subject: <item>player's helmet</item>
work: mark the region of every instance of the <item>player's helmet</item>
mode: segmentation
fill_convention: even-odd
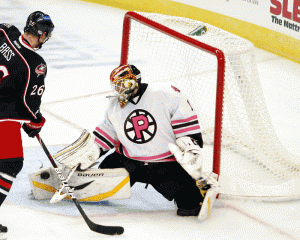
[[[36,11],[32,13],[31,13],[28,18],[26,24],[24,28],[24,32],[29,32],[39,37],[45,32],[47,33],[45,43],[51,36],[52,32],[54,28],[54,25],[49,15],[46,14],[40,11]],[[40,44],[39,48],[43,47],[42,46],[42,44]]]
[[[111,73],[110,78],[111,83],[113,88],[116,92],[121,106],[122,107],[126,104],[134,91],[135,90],[139,87],[139,83],[141,82],[141,74],[139,70],[133,65],[121,65],[113,70]]]

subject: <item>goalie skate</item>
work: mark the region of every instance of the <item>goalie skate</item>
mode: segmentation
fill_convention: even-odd
[[[4,226],[0,224],[0,240],[7,240],[7,233],[8,231],[7,227]]]
[[[217,196],[221,189],[221,187],[217,180],[217,174],[213,173],[211,173],[207,178],[203,178],[197,181],[197,185],[200,190],[201,193],[204,198],[198,217],[199,220],[202,221],[209,217],[213,206]],[[204,176],[209,174],[203,173]]]

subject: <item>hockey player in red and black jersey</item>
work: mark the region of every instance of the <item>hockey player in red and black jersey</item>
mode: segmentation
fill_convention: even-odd
[[[30,14],[26,23],[23,34],[13,25],[5,23],[0,24],[0,131],[1,133],[0,142],[0,206],[1,206],[9,192],[13,182],[17,175],[21,171],[23,164],[23,151],[21,135],[21,126],[29,137],[35,137],[39,132],[45,123],[45,119],[40,112],[41,98],[45,89],[45,85],[44,80],[47,73],[47,66],[44,60],[36,51],[49,39],[54,28],[50,16],[39,11]],[[0,224],[0,239],[2,234],[8,230]]]
[[[167,84],[153,84],[141,83],[141,72],[133,65],[121,65],[113,70],[110,76],[110,81],[116,94],[110,97],[109,105],[103,119],[93,133],[94,138],[90,138],[94,143],[90,143],[83,147],[79,146],[85,139],[78,141],[55,154],[56,161],[73,168],[80,164],[81,171],[85,169],[103,154],[112,149],[116,150],[105,158],[100,164],[100,169],[107,169],[124,168],[129,172],[131,186],[138,182],[150,184],[169,201],[175,200],[177,208],[177,216],[198,216],[199,221],[206,219],[211,211],[216,196],[220,190],[220,186],[214,173],[202,171],[202,152],[203,142],[197,115],[188,100],[177,88]]]

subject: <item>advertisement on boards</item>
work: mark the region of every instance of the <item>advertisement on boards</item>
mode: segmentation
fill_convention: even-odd
[[[203,0],[173,0],[174,2],[178,2],[217,13],[240,20],[257,25],[286,35],[300,40],[300,0],[209,0],[211,1]]]
[[[278,28],[281,28],[286,30],[292,32],[290,32],[291,36],[292,36],[294,32],[298,34],[296,38],[300,39],[300,0],[270,0],[271,2],[270,11],[272,22],[272,24],[278,25]]]

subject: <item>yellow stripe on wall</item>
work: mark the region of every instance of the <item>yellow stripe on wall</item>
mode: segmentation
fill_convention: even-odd
[[[184,17],[205,22],[242,37],[249,40],[257,47],[293,61],[300,63],[300,41],[292,37],[249,23],[216,13],[180,3],[175,2],[168,0],[81,0],[85,1],[132,11],[151,12],[174,16]]]

